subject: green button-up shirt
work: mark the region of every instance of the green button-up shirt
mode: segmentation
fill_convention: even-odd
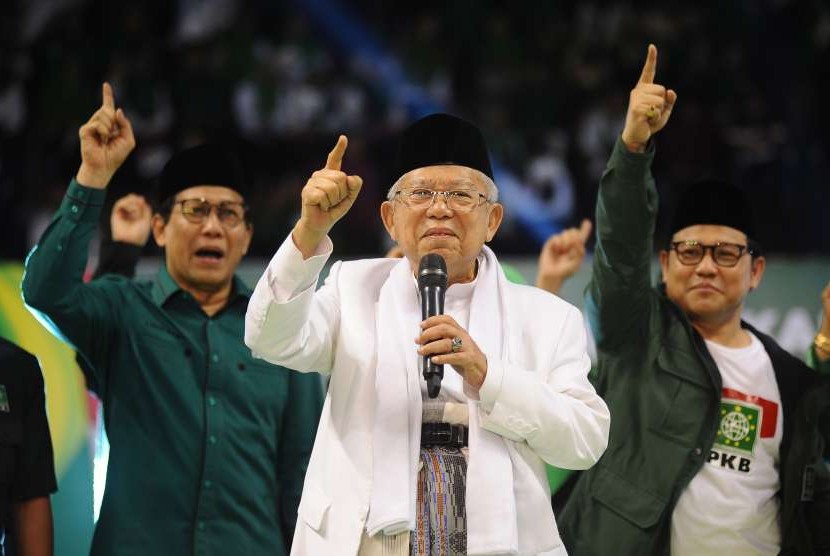
[[[211,317],[205,314],[191,295],[181,289],[163,266],[152,282],[132,281],[120,276],[106,276],[85,285],[82,280],[89,242],[98,221],[105,192],[81,186],[73,180],[58,212],[27,261],[23,287],[26,303],[43,314],[90,361],[90,384],[103,400],[105,424],[111,447],[105,493],[91,553],[97,554],[283,554],[292,534],[303,481],[322,404],[322,390],[319,375],[293,373],[253,358],[243,342],[244,318],[250,291],[236,276],[228,305]]]

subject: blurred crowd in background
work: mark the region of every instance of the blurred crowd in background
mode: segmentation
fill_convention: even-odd
[[[477,122],[486,134],[494,160],[518,181],[557,226],[573,225],[593,213],[597,183],[612,145],[622,128],[629,93],[650,41],[659,46],[658,79],[680,95],[671,126],[660,136],[655,171],[662,203],[672,204],[673,193],[693,178],[719,174],[755,196],[762,230],[758,238],[767,250],[792,255],[830,253],[830,103],[830,5],[821,0],[738,0],[696,5],[669,1],[650,7],[631,2],[500,2],[489,0],[404,2],[313,0],[150,0],[124,3],[78,0],[16,0],[4,6],[0,39],[0,258],[22,258],[54,211],[79,163],[77,129],[100,104],[100,82],[109,79],[136,132],[138,147],[112,184],[113,191],[148,191],[166,159],[175,151],[203,140],[230,140],[246,153],[256,187],[250,201],[256,230],[251,254],[268,257],[297,219],[300,189],[311,172],[321,167],[339,132],[350,136],[344,170],[364,177],[364,189],[354,210],[334,230],[338,255],[379,255],[387,248],[377,209],[393,179],[394,133],[432,106]],[[511,254],[537,253],[540,241],[526,230],[519,211],[506,200],[509,218],[496,241],[496,252]]]

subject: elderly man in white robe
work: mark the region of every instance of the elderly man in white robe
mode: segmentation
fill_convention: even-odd
[[[351,209],[363,180],[341,169],[348,141],[341,135],[322,170],[315,171],[302,190],[302,213],[291,234],[278,249],[256,287],[247,311],[245,341],[256,356],[301,372],[317,371],[332,376],[304,486],[291,553],[304,555],[509,554],[565,554],[551,508],[544,462],[567,470],[592,467],[607,447],[610,413],[587,379],[590,365],[582,316],[576,308],[541,289],[508,283],[493,252],[484,244],[495,236],[504,215],[482,133],[469,122],[444,114],[433,114],[413,123],[400,138],[396,180],[380,210],[385,228],[404,253],[403,259],[373,259],[334,263],[324,285],[315,291],[318,276],[334,247],[327,232]],[[445,259],[448,278],[444,313],[422,321],[416,275],[422,257],[436,253]],[[423,356],[447,368],[438,398],[429,398],[418,365]]]

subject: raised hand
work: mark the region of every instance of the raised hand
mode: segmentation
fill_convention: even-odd
[[[351,208],[362,186],[362,178],[355,175],[348,175],[341,170],[342,162],[348,143],[346,136],[341,134],[336,145],[329,154],[324,168],[314,172],[302,190],[302,203],[301,216],[292,233],[293,241],[306,259],[316,251],[319,244],[338,220]]]
[[[622,139],[627,148],[633,152],[644,152],[649,139],[666,125],[677,99],[677,95],[674,91],[654,82],[657,62],[657,48],[651,43],[648,48],[647,57],[638,82],[631,92],[625,125],[622,135]]]
[[[75,179],[84,186],[101,189],[105,188],[115,173],[135,146],[135,140],[130,122],[120,108],[116,109],[112,87],[106,81],[102,86],[102,105],[79,130],[82,162]]]
[[[592,224],[590,220],[584,219],[579,228],[569,228],[548,238],[541,250],[539,257],[536,283],[537,287],[556,294],[566,280],[578,271],[585,255],[585,245],[592,231]]]
[[[131,193],[119,199],[113,206],[110,219],[112,236],[112,240],[140,246],[144,246],[148,240],[152,227],[152,209],[143,196]]]

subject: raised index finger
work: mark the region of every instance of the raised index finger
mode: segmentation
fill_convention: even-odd
[[[115,105],[114,102],[114,94],[111,86],[108,82],[104,82],[102,86],[102,106],[110,108],[114,110]]]
[[[348,144],[348,141],[345,135],[340,135],[335,146],[329,154],[326,162],[325,169],[336,170],[340,171],[343,157]]]
[[[592,222],[588,219],[582,219],[581,225],[579,229],[580,237],[583,243],[587,242],[587,241],[590,236],[592,229]]]
[[[647,57],[640,76],[639,83],[644,83],[649,84],[653,83],[656,72],[657,54],[657,50],[655,45],[649,43]]]

